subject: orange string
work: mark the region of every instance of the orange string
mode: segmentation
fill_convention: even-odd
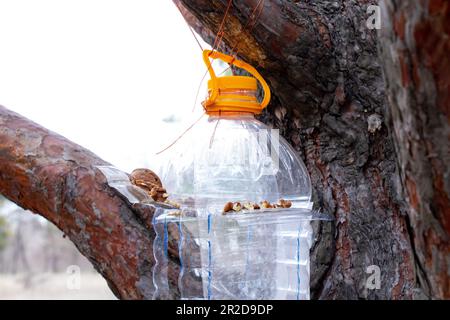
[[[244,32],[251,32],[253,29],[263,10],[264,6],[263,4],[265,0],[260,0],[254,8],[247,21],[245,26],[244,27]],[[238,45],[242,42],[242,38],[232,47],[230,55],[236,56],[239,50]],[[238,50],[234,53],[233,55],[233,53],[237,47]],[[248,30],[246,29],[250,26],[252,26]],[[257,10],[259,10],[258,13],[257,12],[256,14]]]
[[[219,46],[222,41],[223,36],[224,34],[224,30],[225,22],[229,12],[232,5],[232,0],[229,0],[227,6],[222,20],[217,33],[215,39],[214,43],[212,47],[212,52],[214,52]]]
[[[232,5],[232,0],[229,0],[220,25],[213,44],[211,53],[218,48],[222,40],[224,33],[223,29],[224,29],[225,22],[228,15],[231,7]],[[196,95],[193,107],[192,112],[194,112],[196,107],[201,86],[206,76],[212,67],[212,61],[209,65],[198,86]],[[197,38],[194,33],[195,40],[196,39],[199,44],[199,42]]]
[[[232,4],[232,0],[229,0],[222,20],[217,33],[213,44],[211,53],[218,49],[223,40],[224,34],[224,30],[225,22],[231,8]],[[259,1],[251,13],[250,18],[247,22],[244,28],[244,33],[250,25],[249,33],[252,30],[262,12],[264,0],[259,0]],[[195,122],[191,125],[174,141],[168,146],[162,150],[155,154],[159,155],[171,147],[177,142],[190,130],[197,124],[206,113],[205,111]],[[207,70],[201,80],[196,94],[193,110],[194,111],[196,106],[202,82],[203,82],[207,74],[212,66],[212,61],[208,66]],[[241,40],[233,46],[231,50],[231,54],[235,59],[239,51],[239,45],[242,40]],[[191,32],[200,48],[203,52],[203,48],[195,33],[190,25],[188,24]],[[219,120],[215,126],[213,134],[210,141],[210,147],[211,147],[218,124]],[[220,74],[222,74],[231,68],[231,64],[229,67]],[[237,47],[236,51],[233,55],[233,53]],[[259,10],[257,14],[255,13]],[[234,71],[232,70],[232,71],[234,75]]]
[[[214,139],[217,128],[220,121],[221,112],[219,110],[219,119],[217,121],[212,134],[210,140],[209,148],[211,149]]]
[[[198,86],[193,107],[192,110],[193,113],[195,110],[196,104],[197,106],[198,99],[199,93],[200,95],[201,86],[205,78],[209,71],[209,68],[204,74],[200,81],[199,85]]]
[[[158,155],[165,151],[171,147],[177,142],[190,130],[200,121],[205,114],[204,112],[199,118],[184,131],[178,138],[165,148],[162,150],[156,153],[156,155]]]
[[[194,31],[192,27],[188,24],[189,28],[189,29],[191,32],[194,38],[202,52],[203,52],[204,49],[203,48]]]
[[[250,33],[256,25],[257,21],[262,13],[263,11],[264,5],[263,5],[265,0],[260,0],[254,8],[247,21],[245,26],[243,27],[244,32],[248,32]],[[230,56],[231,55],[236,59],[238,53],[240,49],[239,46],[242,41],[242,37],[232,48],[230,52]],[[234,72],[231,65],[230,64],[228,68],[227,68],[219,74],[219,76],[231,69],[234,75]],[[250,26],[248,30],[246,29]]]

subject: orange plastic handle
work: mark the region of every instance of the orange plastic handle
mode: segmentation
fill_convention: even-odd
[[[205,102],[208,105],[214,103],[214,102],[218,96],[219,92],[217,85],[217,77],[212,67],[211,63],[210,58],[215,59],[220,59],[230,65],[234,65],[237,67],[245,70],[254,76],[260,83],[263,89],[264,93],[263,99],[260,104],[263,110],[267,106],[271,98],[271,94],[270,89],[268,85],[264,79],[256,69],[252,66],[248,64],[229,55],[227,55],[217,51],[207,50],[203,50],[203,57],[205,64],[206,64],[212,80],[213,82],[213,89],[209,97]]]

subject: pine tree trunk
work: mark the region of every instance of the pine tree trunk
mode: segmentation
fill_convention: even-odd
[[[316,225],[316,239],[312,251],[312,297],[323,299],[376,299],[449,298],[449,142],[449,29],[449,4],[443,0],[385,1],[380,31],[369,29],[367,23],[373,13],[367,13],[368,6],[377,3],[373,0],[307,1],[265,0],[257,21],[249,24],[253,10],[260,0],[234,0],[224,26],[224,35],[221,50],[237,49],[240,57],[256,66],[270,84],[274,99],[260,119],[279,129],[304,159],[312,179],[316,207],[335,216],[335,225]],[[152,244],[154,233],[151,224],[152,210],[129,203],[107,186],[105,179],[94,166],[108,164],[87,150],[0,106],[0,192],[23,207],[42,215],[58,226],[106,279],[117,296],[126,299],[152,298]],[[187,20],[208,42],[213,43],[229,0],[173,0]],[[177,272],[169,275],[176,298]],[[380,285],[371,286],[376,270],[380,271]],[[170,261],[175,267],[178,261],[175,253]]]
[[[450,257],[449,239],[450,231],[450,152],[449,148],[450,122],[450,2],[437,0],[422,1],[387,1],[383,3],[384,25],[380,33],[380,58],[382,62],[387,85],[389,125],[393,135],[401,176],[403,196],[408,203],[408,226],[411,231],[411,240],[415,258],[417,273],[420,285],[429,296],[440,298],[450,298]]]

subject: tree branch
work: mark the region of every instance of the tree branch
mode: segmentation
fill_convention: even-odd
[[[154,235],[150,222],[153,213],[149,207],[133,207],[106,184],[106,179],[94,166],[109,164],[91,152],[1,106],[0,107],[0,193],[25,209],[38,213],[53,223],[69,237],[83,255],[87,257],[99,273],[101,273],[116,296],[123,299],[136,299],[151,298],[153,293],[152,273],[153,259],[152,247]]]

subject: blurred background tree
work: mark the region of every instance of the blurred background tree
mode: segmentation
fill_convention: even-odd
[[[8,237],[10,233],[9,232],[7,220],[4,217],[0,216],[0,253],[6,246]]]
[[[0,252],[2,252],[6,246],[8,237],[10,233],[9,227],[6,218],[1,215],[1,209],[5,201],[4,197],[0,195]],[[1,260],[0,261],[0,266],[1,264]],[[1,255],[0,258],[1,259]]]
[[[36,215],[31,215],[25,210],[19,207],[0,195],[0,299],[91,299],[109,299],[114,298],[104,280],[94,270],[89,262],[80,254],[72,243],[51,223]],[[70,290],[66,287],[67,273],[67,267],[77,265],[81,271],[83,282],[80,290]]]
[[[0,194],[0,271],[1,273],[4,269],[4,264],[5,266],[4,258],[3,254],[2,254],[7,245],[8,237],[9,237],[11,233],[7,219],[2,215],[2,210],[3,206],[6,201],[4,197]]]

